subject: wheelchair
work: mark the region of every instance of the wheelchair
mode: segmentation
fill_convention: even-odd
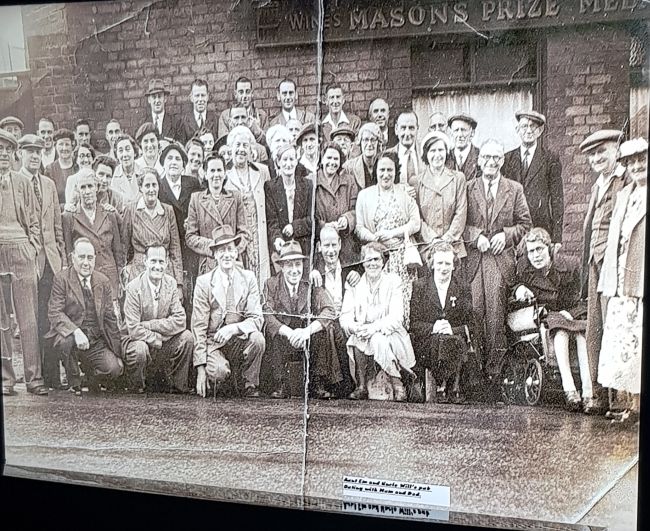
[[[563,392],[560,374],[550,333],[543,320],[547,314],[545,307],[533,300],[529,302],[512,301],[510,305],[510,311],[507,316],[506,336],[508,345],[502,361],[500,375],[500,385],[503,400],[508,404],[535,406],[553,394],[562,396]],[[579,381],[579,371],[575,352],[571,352],[570,356],[572,372],[577,385]],[[576,349],[572,343],[572,350]]]

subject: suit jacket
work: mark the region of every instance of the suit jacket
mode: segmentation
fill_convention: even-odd
[[[323,288],[310,287],[307,281],[301,280],[298,289],[297,296],[292,300],[282,273],[282,271],[267,280],[263,293],[263,305],[266,336],[274,340],[283,324],[292,328],[304,327],[315,320],[320,322],[324,330],[328,328],[336,317],[334,305],[327,291]],[[311,297],[308,295],[311,288]]]
[[[257,123],[249,128],[253,134],[258,143],[263,144],[267,127],[267,122],[268,118],[267,114],[264,110],[259,109],[255,106],[253,110],[253,115],[255,118]],[[220,113],[218,124],[218,136],[219,138],[229,133],[231,129],[230,124],[230,116],[231,108],[228,108]]]
[[[356,115],[351,113],[345,112],[345,114],[349,122],[347,125],[357,134],[361,125],[361,119]],[[332,124],[328,121],[329,122],[321,122],[321,128],[323,137],[325,141],[331,140],[330,134],[334,128]],[[329,116],[329,112],[325,117]],[[341,125],[339,122],[339,126]]]
[[[316,119],[314,113],[308,110],[296,108],[296,113],[297,119],[300,123],[304,125],[308,123],[315,123]],[[269,123],[269,127],[276,125],[282,125],[286,126],[286,121],[282,110],[272,118]]]
[[[641,298],[644,293],[644,264],[645,242],[646,210],[645,206],[630,214],[627,210],[629,199],[635,185],[631,183],[623,188],[617,195],[609,229],[607,245],[605,249],[602,269],[598,285],[598,291],[604,295],[609,297],[617,295],[618,279],[619,244],[621,233],[621,227],[624,219],[629,215],[633,215],[634,219],[629,221],[635,225],[629,238],[623,283],[623,290],[618,295]]]
[[[184,136],[184,129],[181,123],[175,115],[166,109],[162,123],[162,137],[169,138],[185,143],[182,139]],[[146,121],[155,124],[150,108],[148,107],[142,116],[146,117]]]
[[[121,223],[117,213],[104,211],[101,205],[97,205],[94,223],[90,222],[86,215],[78,208],[77,212],[64,212],[62,216],[62,223],[66,254],[68,257],[73,250],[74,241],[80,237],[87,237],[94,246],[96,257],[95,266],[96,272],[100,272],[109,278],[117,296],[118,280],[120,271],[125,266],[125,255],[121,235]]]
[[[214,335],[223,325],[226,315],[226,289],[217,274],[216,269],[197,278],[194,293],[191,326],[194,337],[194,366],[205,365],[207,360],[207,347],[208,341],[213,342]],[[248,338],[251,333],[261,331],[264,320],[256,276],[250,271],[236,267],[233,273],[232,283],[234,292],[234,303],[237,311],[243,319],[237,324],[240,332],[238,337]]]
[[[313,223],[312,208],[312,201],[314,190],[314,182],[308,179],[296,177],[292,227],[293,227],[293,239],[299,242],[304,255],[310,255]],[[266,217],[268,228],[268,242],[270,255],[274,252],[274,242],[276,238],[287,240],[282,234],[282,229],[289,223],[288,208],[284,186],[280,176],[273,180],[267,181],[264,186],[266,202]]]
[[[562,242],[562,237],[564,206],[563,193],[562,166],[557,156],[538,145],[535,150],[533,157],[527,171],[524,170],[519,146],[505,154],[503,173],[506,177],[522,184],[530,213],[533,227],[542,227],[548,231],[553,242]]]
[[[127,285],[124,306],[124,316],[129,338],[134,341],[144,341],[151,344],[155,339],[159,339],[163,342],[184,331],[186,326],[186,316],[185,311],[180,301],[176,279],[170,275],[165,274],[161,281],[157,312],[154,312],[154,302],[146,271],[137,276]]]
[[[416,142],[415,149],[415,156],[417,159],[416,163],[417,165],[417,171],[414,176],[409,179],[409,183],[413,177],[417,177],[417,174],[421,172],[425,166],[421,158],[420,150]],[[399,143],[394,146],[390,148],[385,150],[384,153],[391,153],[395,155],[399,159]],[[396,173],[395,182],[398,183],[402,183],[402,182],[401,177],[402,168],[400,163],[400,167],[396,168]],[[407,184],[405,182],[402,184]]]
[[[34,196],[33,204],[39,223],[40,240],[42,244],[42,248],[37,257],[39,276],[43,274],[46,260],[55,275],[68,263],[65,254],[61,213],[56,186],[51,179],[39,173],[36,177],[40,188],[42,200],[42,206]],[[33,190],[32,177],[23,167],[19,173],[29,181]]]
[[[491,219],[487,219],[487,202],[482,178],[476,178],[467,183],[467,218],[465,232],[465,238],[467,253],[467,263],[468,281],[473,279],[481,262],[483,253],[479,251],[476,245],[478,237],[482,234],[489,239],[494,235],[501,232],[505,234],[506,245],[504,251],[494,257],[505,279],[510,279],[514,276],[515,268],[515,249],[524,235],[531,227],[530,215],[521,184],[501,176],[495,200]]]
[[[366,181],[365,166],[362,155],[351,158],[344,163],[343,169],[349,171],[354,177],[357,184],[359,190],[363,190],[366,186]],[[372,168],[370,168],[370,174],[372,177]]]
[[[159,200],[163,203],[170,205],[173,208],[179,233],[180,241],[185,243],[185,220],[187,219],[190,200],[193,193],[201,191],[201,186],[196,178],[182,174],[181,179],[181,190],[178,200],[174,195],[167,179],[163,177],[159,181]],[[183,257],[184,263],[186,256],[186,246],[182,245]]]
[[[45,337],[53,339],[53,344],[56,348],[82,324],[85,316],[86,307],[81,286],[77,272],[74,268],[65,268],[55,275],[48,306],[48,317],[50,324],[50,329]],[[112,288],[109,279],[99,271],[94,271],[90,281],[99,328],[106,344],[115,354],[121,357],[122,353],[120,342],[120,336],[113,304]]]
[[[34,247],[36,257],[40,254],[42,247],[40,223],[35,205],[37,201],[33,189],[32,183],[19,173],[10,170],[10,178],[12,186],[14,205],[18,222],[23,228],[31,245]],[[0,208],[2,208],[2,203],[0,200]]]
[[[481,171],[478,165],[479,149],[473,145],[471,145],[469,153],[462,167],[458,167],[453,149],[448,156],[446,165],[451,169],[462,172],[464,174],[467,181],[475,178],[481,175]]]
[[[193,107],[191,104],[190,106],[186,108],[179,119],[178,132],[178,140],[184,145],[195,135],[199,128],[195,118]],[[218,137],[218,121],[219,119],[215,111],[207,109],[206,112],[206,120],[202,127],[208,130],[213,134],[215,141]]]

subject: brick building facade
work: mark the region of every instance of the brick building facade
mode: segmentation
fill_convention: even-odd
[[[210,107],[220,112],[231,104],[234,80],[243,75],[253,79],[256,104],[273,115],[281,110],[275,95],[278,82],[286,76],[298,80],[299,106],[310,106],[315,111],[319,82],[316,69],[317,49],[315,43],[275,47],[258,47],[258,1],[200,0],[183,1],[161,0],[38,5],[22,7],[30,70],[20,78],[28,99],[33,100],[33,114],[23,116],[30,129],[38,116],[49,116],[60,126],[71,127],[76,118],[87,117],[92,122],[94,142],[101,151],[106,148],[102,132],[108,119],[117,118],[124,129],[133,134],[149,113],[143,92],[150,77],[161,77],[172,90],[168,105],[169,112],[178,113],[186,106],[193,78],[206,78],[210,88]],[[535,30],[536,60],[535,106],[549,118],[544,143],[561,157],[565,187],[565,249],[577,255],[581,245],[583,220],[593,178],[587,170],[585,157],[578,153],[577,145],[590,133],[602,127],[627,128],[630,115],[630,49],[636,26],[628,21],[567,27],[551,27]],[[421,71],[415,51],[418,40],[414,37],[324,43],[322,87],[333,80],[340,82],[347,96],[346,108],[365,119],[371,99],[382,96],[390,103],[393,120],[401,109],[411,108],[414,98],[424,96],[433,89],[416,88],[413,80]],[[0,98],[0,107],[23,109],[4,94]]]

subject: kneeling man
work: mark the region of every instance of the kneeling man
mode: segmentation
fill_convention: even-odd
[[[92,243],[86,237],[75,240],[71,254],[73,267],[61,270],[54,278],[48,309],[50,328],[45,337],[53,338],[53,348],[60,350],[64,360],[69,385],[77,395],[81,395],[81,381],[79,366],[80,361],[85,374],[90,376],[96,384],[103,384],[122,375],[124,366],[121,356],[120,336],[114,309],[111,283],[106,276],[95,270],[95,250]]]
[[[124,314],[128,335],[126,339],[124,349],[131,387],[141,394],[148,387],[153,390],[188,393],[188,376],[194,345],[193,336],[186,328],[186,314],[179,297],[175,278],[165,273],[167,266],[167,249],[162,246],[148,247],[145,253],[145,270],[127,285],[124,307]]]
[[[260,368],[266,342],[262,333],[263,317],[258,285],[254,273],[244,269],[236,263],[238,255],[237,246],[241,237],[235,235],[231,226],[223,225],[213,231],[213,243],[210,247],[217,263],[215,269],[197,278],[194,293],[191,326],[194,336],[194,365],[197,369],[197,393],[204,397],[211,385],[224,383],[234,371],[235,385],[239,390],[243,379],[243,395],[248,398],[256,398],[261,395],[258,389]]]

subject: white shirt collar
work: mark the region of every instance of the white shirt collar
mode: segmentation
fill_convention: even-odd
[[[338,127],[340,124],[345,123],[350,124],[350,122],[347,116],[343,110],[341,110],[339,118],[338,124],[334,124],[334,123],[329,112],[323,121],[323,124],[327,122],[328,122],[334,127]]]
[[[494,184],[492,188],[495,198],[497,192],[501,176],[500,173],[498,176],[491,181],[490,180],[485,178],[486,177],[481,177],[482,180],[484,185],[484,189],[486,197],[487,197],[488,189],[492,181]]]
[[[80,275],[78,273],[77,277],[78,276],[80,283],[80,284],[83,289],[84,285],[84,282],[86,279]],[[87,277],[88,283],[88,284],[92,289],[92,286],[91,277]]]
[[[162,287],[162,279],[161,282],[157,287],[154,283],[153,284],[148,274],[146,274],[147,281],[149,285],[152,294],[152,298],[153,296],[155,301],[156,295],[160,296],[159,295]]]
[[[398,154],[400,158],[408,154],[406,153],[412,152],[415,156],[416,154],[415,143],[414,143],[408,148],[407,149],[404,145],[400,144],[398,144]]]
[[[297,112],[295,106],[290,112],[286,112],[283,108],[282,111],[285,121],[286,122],[287,122],[292,119],[297,121]]]
[[[157,215],[164,215],[164,209],[161,204],[160,200],[157,200],[156,206],[154,208],[154,214]],[[136,205],[136,209],[139,210],[144,210],[147,208],[143,197],[140,197]]]
[[[524,159],[524,155],[526,151],[527,150],[529,154],[529,164],[532,159],[535,153],[537,146],[537,142],[535,142],[532,146],[528,147],[526,147],[522,144],[520,147],[520,155],[522,160]]]
[[[194,114],[195,120],[198,125],[199,121],[199,117],[201,117],[202,121],[202,124],[205,125],[206,121],[206,117],[207,111],[204,111],[200,113],[195,110],[194,109]]]

